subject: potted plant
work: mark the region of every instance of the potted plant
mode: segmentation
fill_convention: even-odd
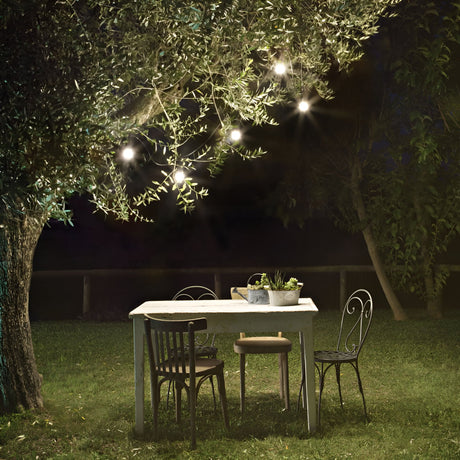
[[[249,277],[247,284],[248,294],[248,302],[255,304],[269,304],[269,298],[268,293],[266,289],[268,285],[268,278],[266,273],[255,273]],[[260,279],[255,280],[253,284],[251,281],[254,276],[260,276]]]
[[[303,287],[303,283],[299,283],[297,279],[292,276],[287,282],[282,272],[276,271],[273,277],[267,276],[269,301],[271,305],[280,306],[294,305],[298,304],[301,288]]]

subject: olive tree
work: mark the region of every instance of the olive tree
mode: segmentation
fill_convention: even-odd
[[[121,219],[153,219],[147,205],[161,200],[165,193],[175,193],[179,204],[186,212],[192,208],[194,200],[207,193],[191,176],[193,170],[206,164],[211,171],[219,170],[229,155],[235,154],[250,158],[263,154],[260,149],[246,150],[228,136],[232,130],[246,125],[272,123],[271,108],[276,104],[317,95],[324,98],[333,96],[326,77],[332,68],[345,69],[362,55],[362,43],[377,31],[377,21],[396,0],[263,1],[259,0],[184,1],[174,0],[117,1],[101,0],[35,1],[1,2],[0,29],[0,88],[0,412],[42,406],[40,379],[34,358],[28,314],[28,297],[34,250],[43,227],[50,218],[70,220],[66,199],[76,193],[87,193],[102,212],[113,212]],[[120,155],[123,146],[131,146],[135,151],[131,169],[126,166]],[[278,75],[274,67],[283,62],[287,73]],[[142,181],[128,181],[134,168]],[[175,180],[177,170],[182,170],[182,181]]]

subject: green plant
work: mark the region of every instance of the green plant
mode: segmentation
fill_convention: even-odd
[[[268,284],[269,284],[269,280],[267,274],[265,273],[256,273],[249,278],[247,286],[248,289],[256,290],[260,290],[265,289]],[[256,276],[254,275],[260,275],[260,279],[255,281],[254,284],[249,283],[250,279],[251,280],[252,276]]]
[[[285,281],[285,275],[279,271],[276,271],[273,278],[268,275],[266,275],[268,285],[270,290],[295,290],[300,289],[301,285],[296,278],[292,277],[287,281]]]

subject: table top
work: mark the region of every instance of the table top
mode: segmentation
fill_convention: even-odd
[[[224,299],[177,300],[166,300],[146,301],[128,314],[131,318],[135,316],[158,313],[165,314],[228,314],[281,313],[296,313],[305,312],[316,313],[318,310],[311,298],[300,298],[298,305],[284,306],[279,306],[251,304],[244,300]]]

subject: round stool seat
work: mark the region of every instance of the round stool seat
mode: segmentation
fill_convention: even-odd
[[[246,337],[238,339],[234,343],[234,351],[239,354],[253,354],[276,353],[286,353],[292,350],[292,342],[288,339],[284,337],[269,336],[265,337],[258,336],[256,337]]]

